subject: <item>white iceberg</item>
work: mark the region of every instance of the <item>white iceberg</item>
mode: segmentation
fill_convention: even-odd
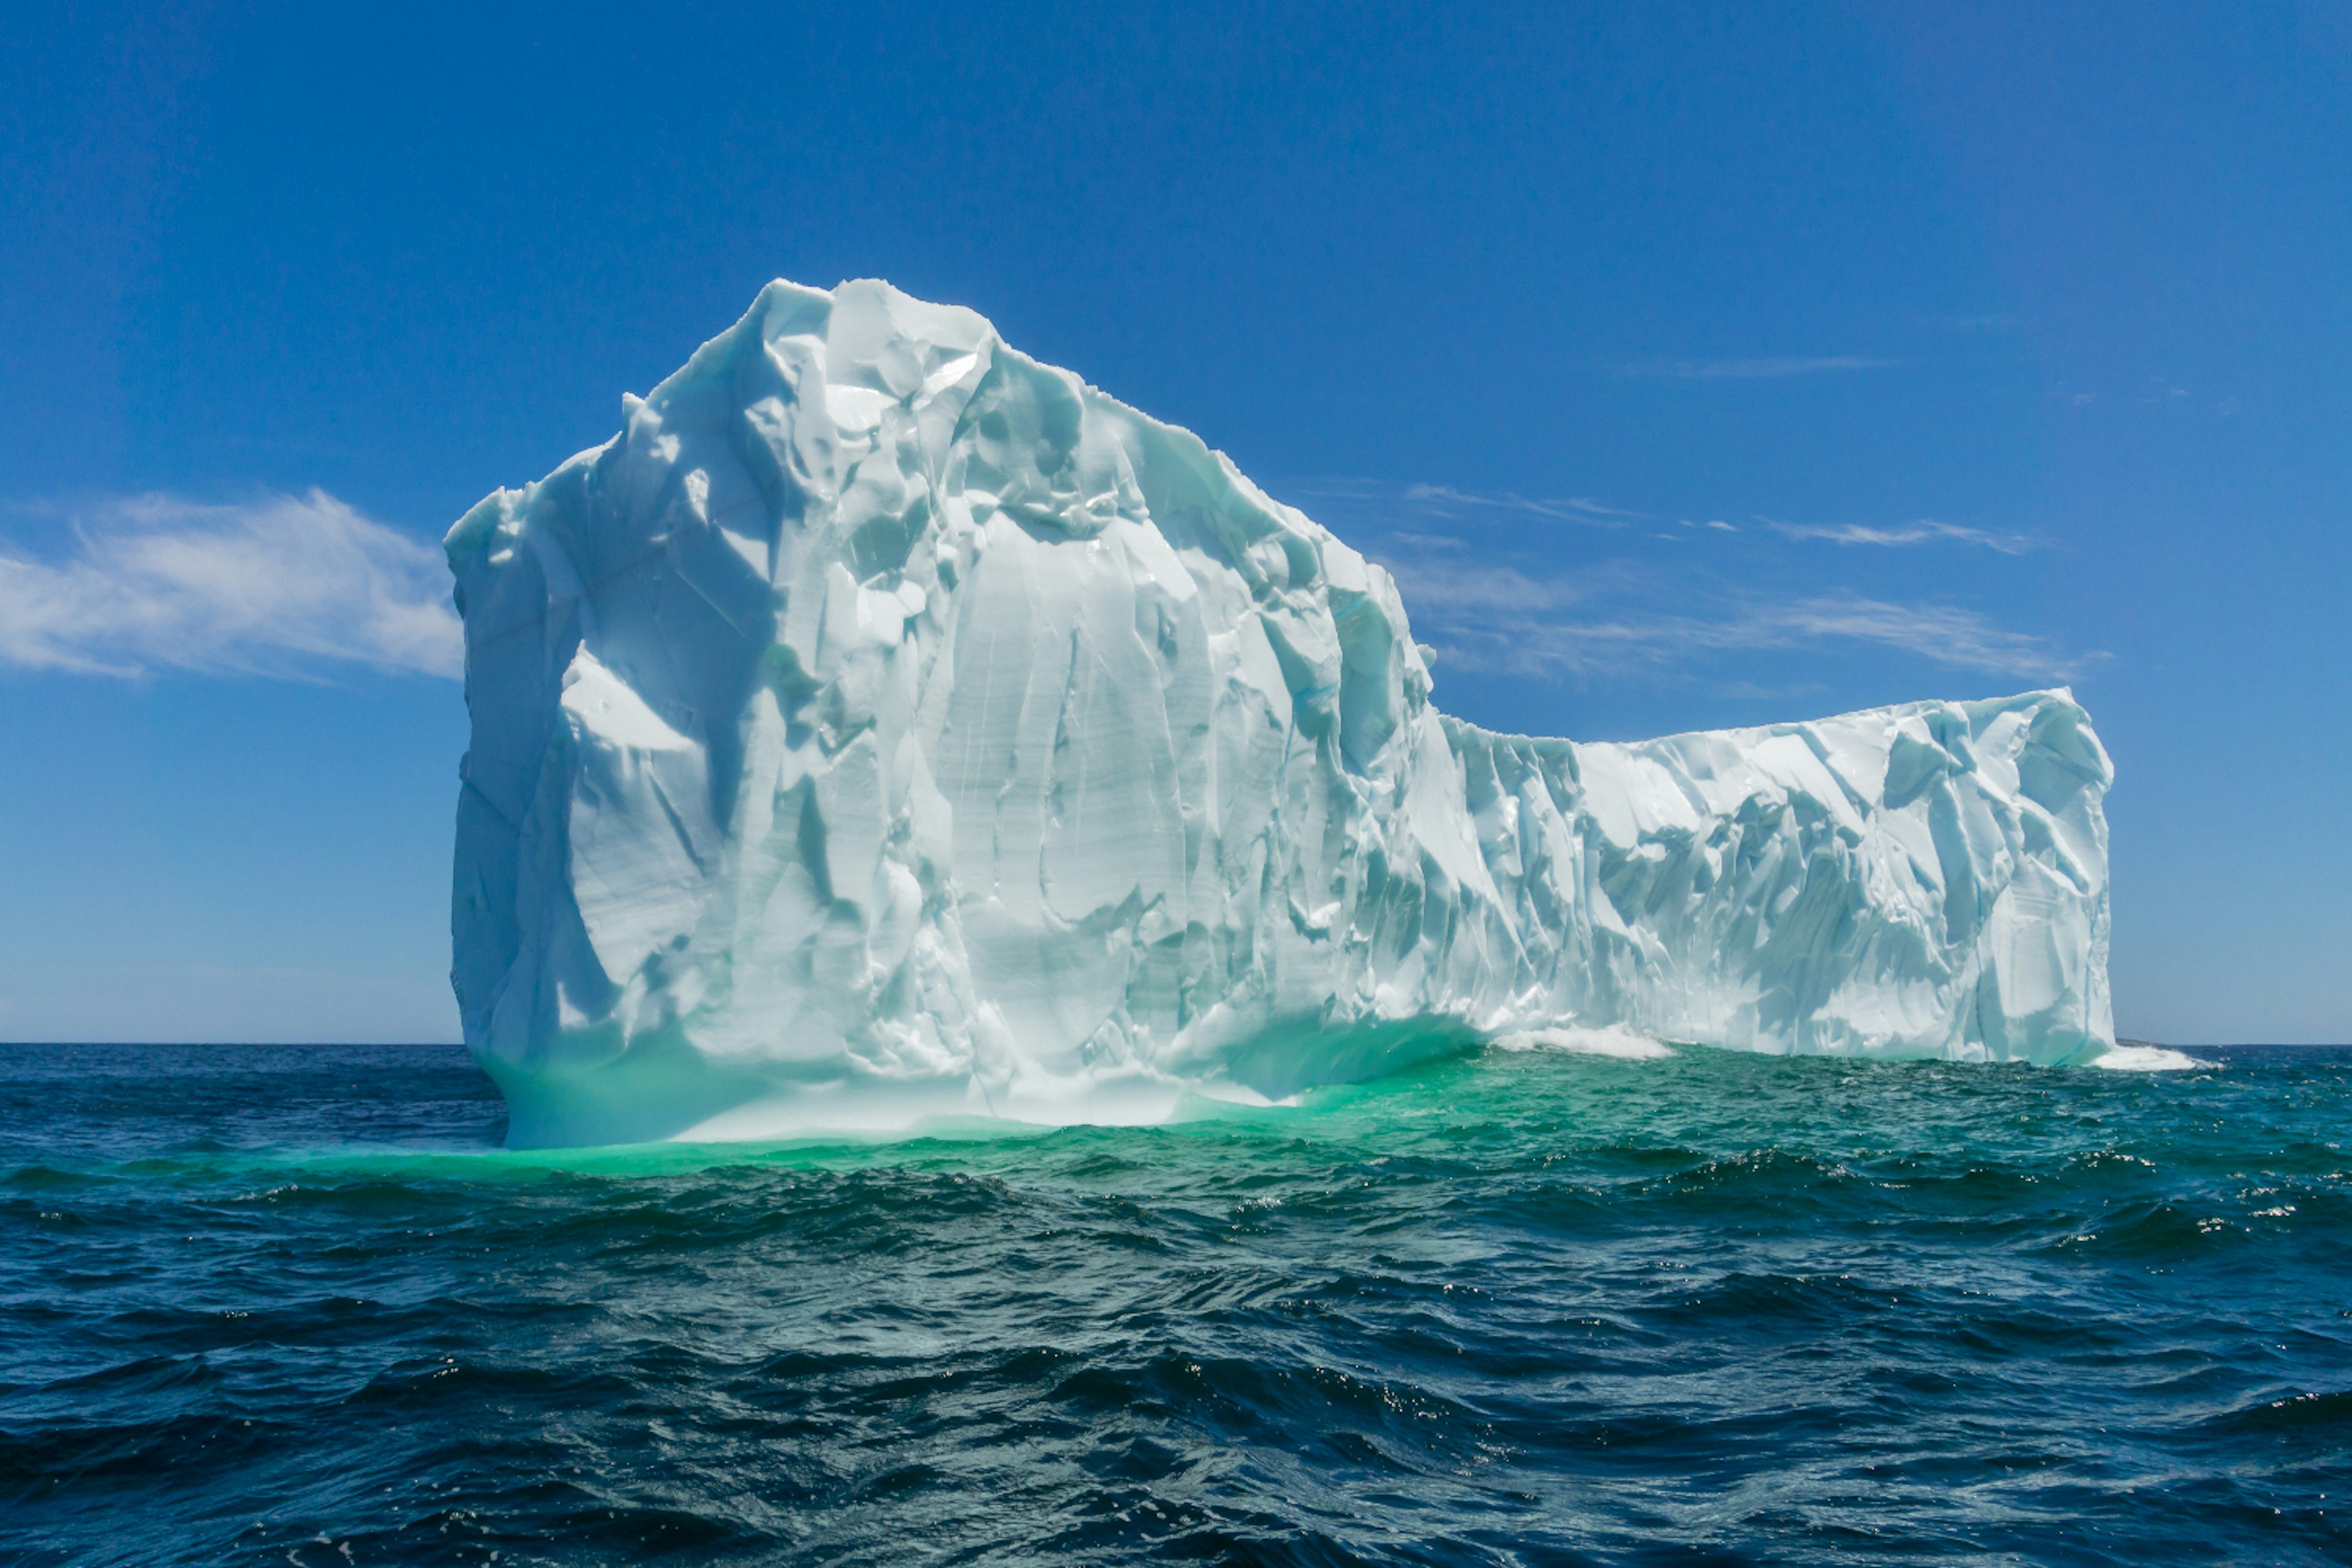
[[[451,530],[473,728],[457,816],[453,976],[467,1043],[509,1097],[517,1145],[901,1127],[942,1113],[1066,1121],[1158,1119],[1186,1091],[1269,1101],[1487,1039],[1563,1031],[1769,1051],[2066,1061],[2109,1047],[2105,752],[2064,690],[1622,745],[1496,735],[1441,715],[1392,578],[1200,442],[1004,345],[982,316],[859,281],[827,293],[780,282],[645,400],[625,399],[625,429],[531,486],[490,495]]]

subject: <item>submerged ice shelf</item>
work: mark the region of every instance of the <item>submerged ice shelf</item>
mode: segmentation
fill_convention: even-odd
[[[2109,1047],[2105,752],[2067,692],[1908,705],[1809,722],[1606,745],[1494,734],[1440,714],[1393,580],[1311,520],[1260,492],[1220,452],[1004,345],[982,317],[861,281],[824,293],[780,281],[645,400],[625,399],[624,431],[533,485],[488,497],[451,530],[473,728],[457,815],[453,975],[468,1044],[508,1095],[518,1145],[899,1126],[937,1112],[1087,1121],[1164,1116],[1182,1091],[1273,1100],[1505,1033],[1577,1027],[1775,1052],[2074,1060]]]

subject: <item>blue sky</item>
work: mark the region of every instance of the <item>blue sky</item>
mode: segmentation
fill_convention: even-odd
[[[982,310],[1016,344],[1180,424],[1398,571],[1448,709],[1494,727],[1609,740],[2071,682],[2114,753],[2115,991],[2123,1032],[2174,1041],[2352,1039],[2352,668],[2346,627],[2352,553],[2352,26],[2338,5],[1490,6],[620,7],[562,19],[469,6],[25,8],[0,31],[0,1038],[450,1038],[446,884],[464,711],[448,658],[434,542],[468,504],[610,435],[624,391],[644,392],[780,275],[818,284],[865,275]]]

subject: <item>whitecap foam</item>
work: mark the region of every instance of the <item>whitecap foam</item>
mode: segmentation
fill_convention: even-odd
[[[1596,1028],[1564,1026],[1517,1031],[1497,1036],[1492,1043],[1499,1048],[1518,1051],[1543,1049],[1641,1061],[1671,1058],[1677,1054],[1671,1046],[1616,1024]]]
[[[2097,1058],[2091,1065],[2104,1069],[2127,1071],[2177,1071],[2210,1068],[2219,1064],[2192,1057],[2185,1052],[2159,1046],[2118,1044]]]

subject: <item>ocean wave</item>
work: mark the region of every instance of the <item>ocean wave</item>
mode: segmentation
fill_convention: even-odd
[[[1628,1065],[1543,1047],[1493,1050],[1277,1106],[1221,1109],[1161,1126],[507,1154],[462,1057],[425,1055],[273,1106],[256,1072],[181,1078],[149,1108],[52,1074],[0,1135],[1,1558],[36,1563],[652,1562],[1494,1562],[2052,1560],[2088,1539],[2119,1561],[2333,1560],[2350,1544],[2317,1495],[2343,1484],[2352,1354],[2338,1284],[2352,1268],[2352,1057],[2238,1054],[2219,1072],[2156,1077],[1758,1058],[1699,1048]],[[433,1142],[425,1104],[475,1117]]]
[[[1493,1040],[1494,1047],[1512,1051],[1546,1049],[1573,1054],[1632,1060],[1668,1059],[1677,1054],[1672,1046],[1617,1024],[1597,1028],[1553,1027],[1503,1033]]]
[[[2098,1056],[2090,1065],[2106,1070],[2156,1072],[2209,1069],[2218,1065],[2215,1061],[2193,1057],[2187,1052],[2168,1047],[2135,1043],[2118,1044]]]

